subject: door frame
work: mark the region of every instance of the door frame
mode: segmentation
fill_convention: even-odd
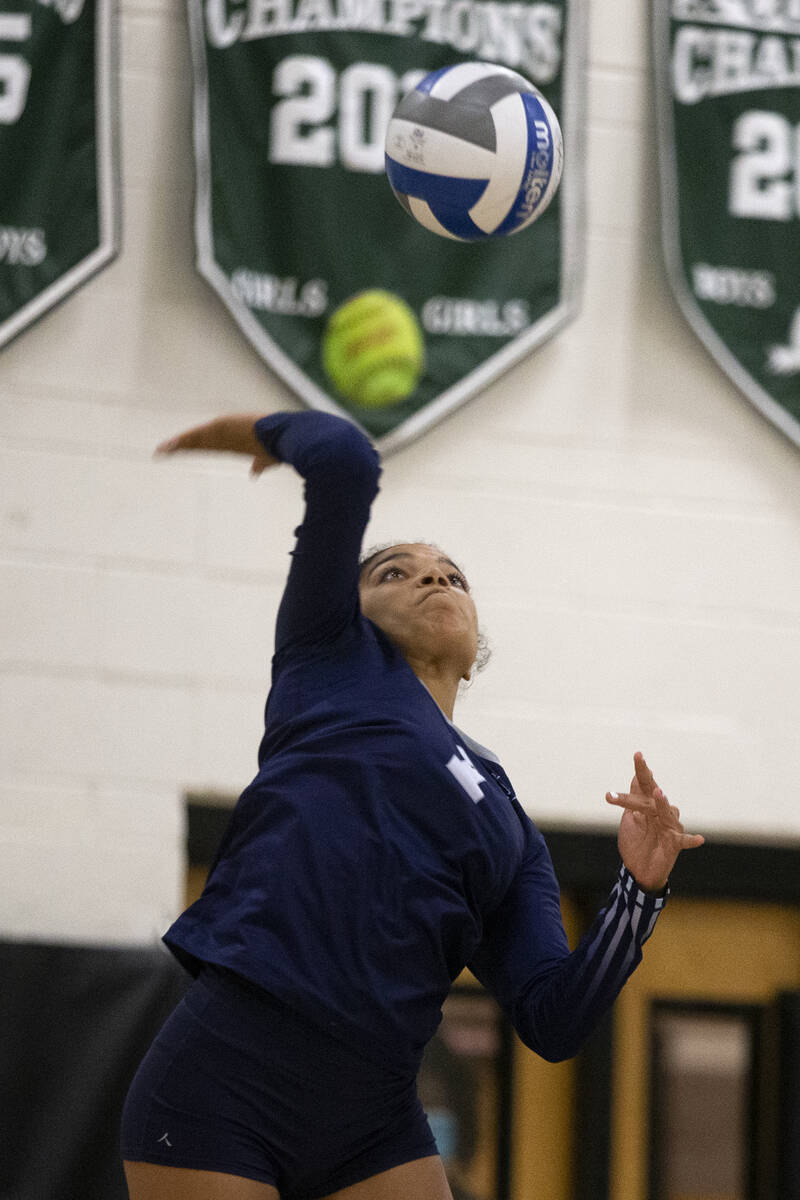
[[[708,840],[698,852],[680,855],[670,879],[671,893],[684,899],[704,899],[770,902],[800,908],[800,845],[779,841]],[[614,1018],[610,1012],[587,1042],[578,1059],[575,1143],[581,1150],[576,1156],[575,1196],[609,1200],[612,1147],[612,1078],[614,1059]],[[560,887],[574,900],[581,914],[583,928],[588,928],[600,907],[605,903],[619,866],[616,832],[584,831],[541,825],[541,829],[550,850]]]

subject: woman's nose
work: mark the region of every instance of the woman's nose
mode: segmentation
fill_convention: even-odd
[[[430,586],[436,584],[445,587],[449,586],[449,581],[446,575],[435,572],[426,572],[420,580],[421,585],[426,586]]]

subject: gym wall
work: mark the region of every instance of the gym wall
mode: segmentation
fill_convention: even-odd
[[[531,813],[547,824],[614,825],[603,792],[628,784],[631,752],[641,747],[690,826],[713,836],[797,837],[800,817],[789,783],[800,775],[795,709],[800,663],[800,462],[797,451],[757,414],[720,373],[678,314],[665,285],[660,249],[646,6],[619,16],[617,4],[590,5],[587,121],[587,233],[583,311],[567,329],[429,434],[388,461],[368,540],[428,537],[443,545],[469,572],[495,657],[462,704],[459,723],[500,754]],[[184,9],[179,0],[124,0],[121,9],[123,251],[114,263],[0,355],[0,650],[2,654],[0,850],[4,864],[0,928],[3,937],[137,946],[153,944],[180,906],[184,879],[184,793],[238,793],[253,773],[267,683],[273,620],[301,507],[301,486],[288,469],[251,484],[244,463],[150,460],[159,439],[224,410],[272,410],[298,404],[258,360],[193,269],[190,83]]]

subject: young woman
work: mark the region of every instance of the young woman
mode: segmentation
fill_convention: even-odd
[[[570,953],[560,917],[558,888],[544,840],[523,810],[497,757],[451,724],[459,683],[471,675],[478,648],[477,615],[466,576],[441,550],[424,543],[397,544],[358,563],[362,537],[379,481],[379,461],[368,441],[347,421],[321,413],[223,417],[162,444],[160,451],[230,451],[251,456],[256,475],[279,462],[290,463],[305,480],[306,507],[277,621],[273,669],[257,775],[239,799],[202,897],[170,927],[164,941],[196,979],[149,1051],[132,1085],[123,1118],[122,1153],[132,1200],[450,1200],[450,1190],[415,1089],[415,1074],[451,983],[466,965],[500,1002],[525,1044],[551,1061],[574,1055],[636,966],[664,902],[669,872],[679,852],[704,840],[687,834],[639,754],[630,793],[605,797],[624,809],[618,834],[622,866],[608,902],[576,949]]]

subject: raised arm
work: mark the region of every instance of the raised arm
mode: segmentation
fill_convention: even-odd
[[[358,559],[372,501],[377,493],[380,470],[378,455],[368,440],[350,421],[323,413],[305,412],[266,417],[256,422],[256,434],[267,452],[290,465],[305,479],[305,515],[297,530],[288,580],[278,613],[275,644],[276,654],[294,645],[309,646],[333,641],[358,613]]]
[[[275,644],[276,655],[294,645],[307,646],[333,641],[358,613],[358,557],[372,501],[377,492],[380,469],[377,453],[363,434],[349,421],[326,413],[305,411],[262,416],[247,414],[225,416],[166,441],[158,447],[159,454],[188,450],[227,451],[252,457],[253,475],[281,462],[289,463],[305,480],[305,515],[298,529],[287,583],[278,614]]]
[[[496,996],[525,1044],[548,1060],[558,1061],[576,1054],[641,960],[642,950],[666,901],[668,875],[680,851],[702,845],[702,836],[684,834],[676,809],[669,806],[641,754],[637,754],[630,794],[608,793],[609,802],[625,807],[618,840],[623,863],[611,895],[574,951],[570,953],[560,913],[559,890],[548,851],[541,834],[523,813],[528,850],[511,888],[486,925],[482,942],[469,966],[478,979]]]
[[[500,906],[485,926],[483,940],[468,967],[502,1005],[523,1043],[549,1061],[562,1061],[578,1052],[641,959],[642,948],[665,901],[663,897],[642,892],[624,866],[608,900],[574,951],[570,953],[560,913],[559,891],[549,854],[540,834],[532,828],[527,859]]]

